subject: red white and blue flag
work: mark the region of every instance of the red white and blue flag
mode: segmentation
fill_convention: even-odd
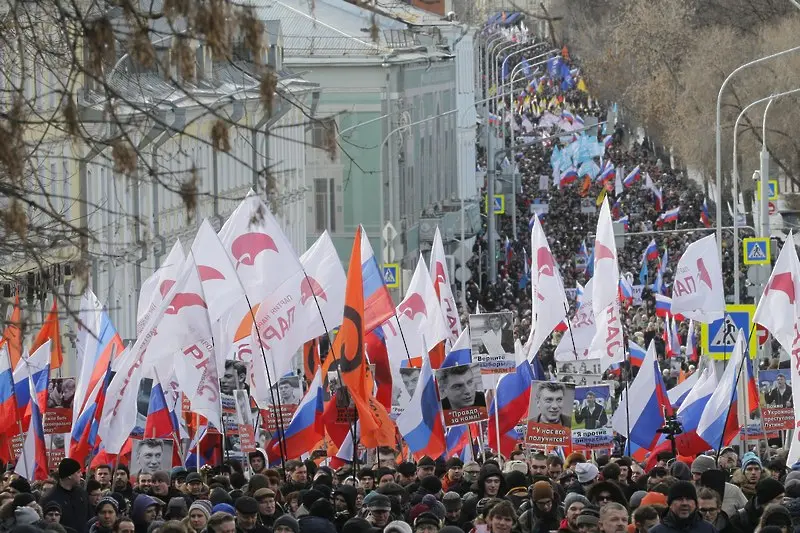
[[[704,199],[701,212],[700,219],[705,228],[711,228],[711,222],[710,218],[706,199]]]
[[[623,183],[626,188],[630,187],[637,181],[641,178],[641,173],[639,164],[632,169],[630,173],[624,178]]]

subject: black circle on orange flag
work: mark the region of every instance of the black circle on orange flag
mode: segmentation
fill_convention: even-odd
[[[312,342],[308,342],[305,344],[306,350],[306,367],[307,369],[306,374],[308,379],[313,379],[314,374],[316,373],[317,367],[316,363],[317,359],[316,357],[317,351],[318,343],[315,338]]]
[[[364,354],[362,316],[352,307],[345,305],[343,312],[343,321],[336,339],[338,342],[341,338],[341,346],[337,358],[341,373],[348,373],[359,369],[363,362]]]

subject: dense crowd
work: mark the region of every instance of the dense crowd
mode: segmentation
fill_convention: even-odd
[[[718,456],[676,457],[665,451],[652,460],[647,471],[629,457],[598,456],[591,462],[577,452],[565,457],[515,451],[508,459],[487,457],[481,463],[424,457],[415,463],[403,461],[392,448],[376,449],[374,464],[364,465],[355,475],[348,464],[336,470],[312,461],[287,461],[283,470],[267,469],[262,451],[251,452],[246,470],[236,461],[190,473],[181,467],[133,477],[125,466],[97,465],[84,481],[78,462],[68,458],[61,461],[53,478],[32,484],[7,470],[0,485],[0,530],[18,533],[400,533],[657,533],[789,533],[800,529],[800,470],[787,469],[779,459],[765,465],[752,451],[739,458],[734,448],[724,448]]]

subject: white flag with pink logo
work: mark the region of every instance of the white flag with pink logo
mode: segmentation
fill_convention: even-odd
[[[624,341],[618,294],[619,269],[612,221],[607,197],[604,199],[598,220],[594,251],[594,281],[592,295],[592,302],[596,331],[590,349],[590,357],[600,359],[601,371],[605,371],[609,365],[624,362]]]
[[[528,360],[532,358],[546,339],[557,325],[566,317],[569,307],[561,276],[538,217],[535,217],[534,224],[531,235],[531,268],[530,272],[532,296],[532,320],[530,337],[526,347]]]
[[[461,332],[461,324],[455,300],[453,295],[441,234],[437,226],[430,257],[430,274],[436,291],[449,333],[448,337],[452,346],[457,340]]]
[[[792,233],[790,233],[779,255],[754,315],[753,321],[761,325],[768,330],[789,354],[793,354],[794,345],[800,343],[798,328],[798,320],[800,320],[800,261],[797,256]],[[793,361],[792,368],[798,366]],[[796,404],[800,405],[800,401],[795,401]]]
[[[149,277],[142,284],[139,297],[137,313],[137,335],[141,334],[143,329],[151,315],[159,306],[163,299],[163,294],[160,289],[163,284],[169,280],[175,280],[185,259],[185,255],[183,249],[179,240],[176,240],[170,252],[159,268]]]
[[[679,315],[705,323],[710,323],[725,317],[725,303],[722,273],[715,235],[712,234],[689,245],[681,256],[673,276],[671,314]]]

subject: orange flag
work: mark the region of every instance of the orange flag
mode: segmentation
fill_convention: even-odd
[[[348,270],[343,322],[331,348],[328,359],[337,361],[343,383],[347,388],[356,408],[361,426],[361,443],[368,448],[394,444],[395,427],[386,410],[373,395],[373,382],[367,363],[364,347],[364,294],[361,264],[361,233],[360,228],[356,232]]]
[[[9,356],[10,356],[12,369],[16,368],[17,364],[21,360],[22,352],[21,312],[19,296],[17,292],[13,311],[3,334],[0,345],[7,344]]]
[[[579,193],[581,197],[585,197],[587,195],[592,183],[589,175],[586,175],[583,182],[581,186],[580,193]]]
[[[59,325],[57,305],[57,298],[55,297],[50,311],[42,327],[36,337],[29,353],[33,353],[42,345],[49,340],[51,341],[51,351],[50,366],[51,370],[60,368],[63,363],[63,355]]]
[[[315,337],[304,344],[303,352],[304,356],[304,376],[307,384],[310,384],[313,379],[317,369],[320,365],[319,344],[319,338]]]

